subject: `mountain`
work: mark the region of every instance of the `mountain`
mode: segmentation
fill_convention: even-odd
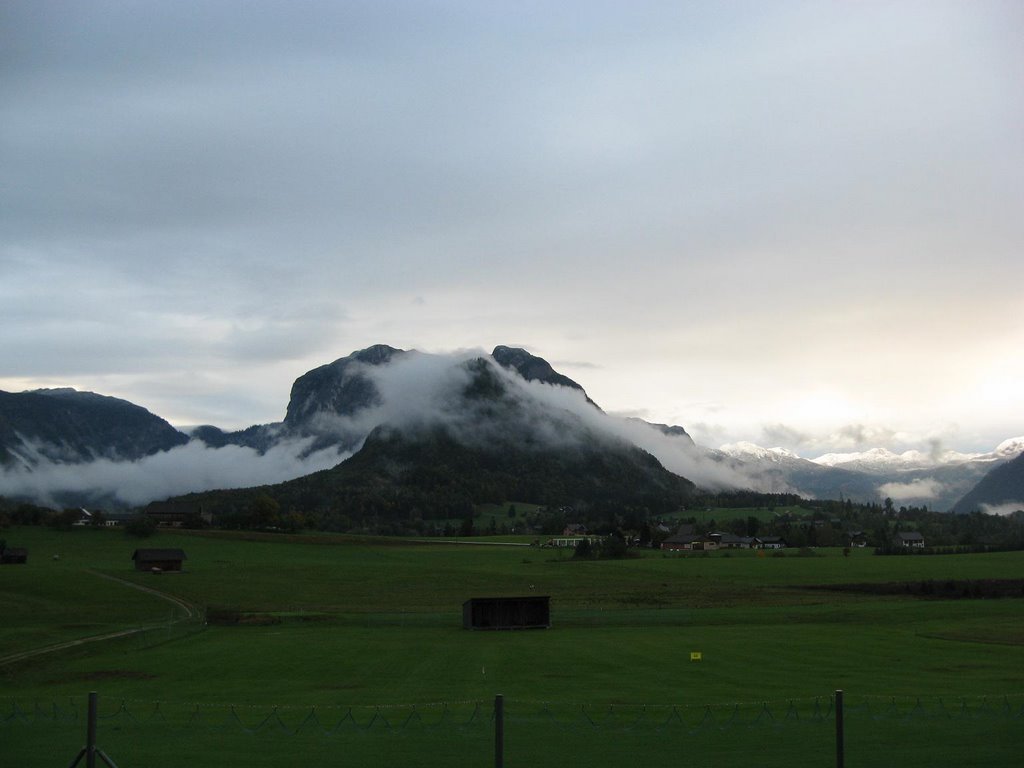
[[[303,456],[331,447],[346,451],[358,446],[372,427],[352,422],[354,416],[382,404],[381,396],[371,374],[373,368],[386,365],[405,356],[418,354],[377,344],[311,370],[296,379],[292,386],[284,420],[280,422],[253,426],[240,431],[226,432],[207,424],[192,430],[192,436],[215,448],[233,445],[251,448],[264,453],[282,442],[307,439]]]
[[[978,462],[989,462],[994,463],[1012,459],[1024,451],[1024,436],[1003,441],[992,452],[978,453],[964,453],[948,450],[938,450],[927,452],[912,450],[898,454],[883,448],[874,448],[863,452],[831,453],[820,456],[811,460],[824,466],[840,466],[844,468],[867,472],[885,472],[924,469]]]
[[[532,356],[514,355],[534,376],[527,379],[507,355],[469,357],[456,361],[409,353],[401,360],[392,351],[387,361],[368,363],[376,369],[351,367],[359,352],[328,372],[318,368],[317,387],[298,387],[302,404],[315,403],[315,408],[300,410],[308,421],[310,414],[338,413],[355,421],[371,412],[377,421],[356,453],[336,467],[278,484],[238,491],[220,491],[186,497],[225,518],[251,507],[256,497],[270,497],[282,509],[298,509],[317,518],[321,527],[349,529],[383,521],[444,520],[466,516],[476,504],[514,499],[599,514],[661,514],[679,509],[695,486],[669,471],[653,456],[587,419],[608,419],[586,399],[582,388],[557,381]],[[407,411],[389,399],[408,382],[417,381],[416,395],[433,406]],[[538,380],[570,393],[566,393],[526,386]],[[367,377],[356,386],[349,386],[356,375]]]
[[[1011,511],[1024,508],[1024,453],[1020,453],[1015,459],[995,467],[983,477],[976,486],[955,504],[954,511],[964,513],[1001,507],[1001,511]]]
[[[0,464],[30,468],[44,461],[60,463],[83,463],[98,459],[133,460],[188,443],[188,437],[148,410],[121,399],[67,388],[12,393],[0,391]]]
[[[230,432],[204,425],[186,436],[138,405],[92,393],[58,390],[0,394],[0,493],[13,498],[30,498],[63,504],[96,503],[133,506],[172,495],[218,488],[295,485],[280,489],[281,499],[300,508],[326,509],[316,497],[350,500],[359,508],[381,508],[382,488],[390,488],[394,504],[421,514],[507,494],[530,493],[530,500],[597,507],[611,502],[653,509],[685,496],[694,485],[709,491],[736,489],[878,503],[888,496],[897,504],[949,510],[991,471],[1024,451],[1024,437],[1007,440],[988,453],[963,454],[947,451],[893,453],[882,449],[807,459],[783,449],[738,442],[718,450],[696,445],[684,428],[606,414],[577,383],[522,347],[496,346],[491,354],[472,352],[436,355],[376,344],[310,370],[295,380],[281,421]],[[611,477],[627,488],[620,495]],[[101,457],[114,465],[90,464]],[[438,491],[427,492],[433,477]],[[468,469],[456,478],[459,465]]]
[[[250,447],[263,452],[284,441],[309,438],[306,455],[332,446],[346,452],[357,448],[373,428],[385,422],[384,416],[377,413],[385,407],[385,398],[381,391],[380,371],[393,363],[435,357],[414,351],[407,351],[381,344],[377,344],[311,370],[299,377],[293,384],[283,422],[250,427],[245,430],[227,433],[209,425],[198,428],[191,433],[212,447],[235,445]],[[541,383],[577,391],[590,403],[597,407],[578,383],[554,370],[547,361],[520,348],[497,346],[490,357],[504,369],[517,374],[525,381]]]
[[[949,451],[928,453],[909,451],[899,454],[880,448],[855,453],[829,454],[813,459],[804,459],[783,448],[764,448],[751,443],[739,443],[723,446],[722,451],[739,463],[745,473],[759,482],[762,490],[773,482],[775,488],[814,498],[844,498],[864,502],[877,502],[889,496],[897,505],[926,506],[933,510],[947,511],[992,469],[1024,451],[1024,438],[1013,438],[1003,442],[991,452],[966,454]]]
[[[908,451],[899,454],[880,448],[858,453],[828,454],[812,460],[822,465],[845,468],[860,472],[874,480],[880,496],[892,498],[897,504],[926,505],[930,508],[945,511],[954,510],[959,506],[958,500],[967,493],[992,470],[1024,452],[1024,436],[1004,440],[990,452],[964,453],[946,450],[935,450],[930,452]]]
[[[749,479],[751,486],[761,491],[777,493],[792,493],[810,498],[848,499],[867,502],[879,500],[876,480],[862,473],[846,469],[821,466],[784,448],[765,448],[749,442],[740,442],[721,446],[718,461],[732,468],[738,474]]]
[[[675,425],[668,425],[660,423],[648,422],[630,416],[627,420],[641,423],[653,428],[665,435],[669,437],[681,439],[689,445],[695,447],[695,444],[692,438],[683,427]]]

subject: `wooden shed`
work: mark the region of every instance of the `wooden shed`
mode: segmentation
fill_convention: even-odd
[[[28,549],[21,548],[5,548],[0,551],[0,564],[27,564]]]
[[[182,549],[136,549],[133,553],[132,558],[135,562],[135,569],[140,571],[179,572],[183,571],[183,561],[188,558]]]
[[[463,603],[463,625],[465,629],[505,630],[550,628],[550,596],[529,596],[523,597],[472,598]]]

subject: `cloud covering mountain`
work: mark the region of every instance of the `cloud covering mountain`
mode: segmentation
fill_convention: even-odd
[[[1021,452],[1024,441],[1008,441],[987,454],[866,452],[808,460],[784,449],[765,449],[750,443],[729,444],[717,450],[696,445],[683,427],[653,424],[604,412],[578,383],[555,370],[548,362],[518,347],[498,346],[491,354],[471,349],[433,355],[376,344],[310,370],[295,380],[282,421],[229,432],[207,425],[192,431],[191,439],[137,406],[87,393],[62,393],[61,402],[117,404],[170,441],[160,447],[140,442],[132,425],[121,418],[119,430],[95,429],[93,446],[71,452],[61,429],[77,434],[75,423],[41,422],[35,432],[28,421],[8,430],[0,486],[3,495],[31,498],[53,505],[85,502],[115,506],[137,506],[152,500],[194,492],[280,483],[333,467],[359,451],[369,435],[382,426],[405,433],[441,428],[463,446],[478,447],[507,442],[510,434],[519,435],[522,441],[548,450],[571,449],[584,441],[633,446],[654,457],[665,469],[710,491],[737,488],[820,497],[877,501],[887,496],[899,503],[926,503],[932,508],[948,508],[993,466]],[[38,393],[4,394],[0,402],[38,401]],[[466,397],[479,388],[479,398]]]

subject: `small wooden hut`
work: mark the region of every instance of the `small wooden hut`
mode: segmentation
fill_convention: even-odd
[[[501,630],[550,628],[550,596],[528,596],[522,597],[471,598],[463,603],[463,625],[465,629],[480,630]]]
[[[135,569],[140,571],[173,572],[181,572],[183,568],[183,561],[188,558],[182,549],[136,549],[133,553],[132,558],[135,562]]]
[[[13,548],[9,547],[0,550],[0,564],[27,564],[28,549],[23,548]]]

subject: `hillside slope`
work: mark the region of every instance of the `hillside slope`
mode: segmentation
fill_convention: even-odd
[[[115,460],[135,460],[188,442],[188,437],[157,416],[142,407],[117,398],[64,388],[37,390],[18,393],[0,392],[0,463],[28,467],[34,466],[44,461],[70,463],[88,462],[100,458]]]
[[[1001,507],[1024,509],[1024,453],[1016,458],[991,470],[974,488],[956,503],[953,511],[964,513],[986,508]]]

